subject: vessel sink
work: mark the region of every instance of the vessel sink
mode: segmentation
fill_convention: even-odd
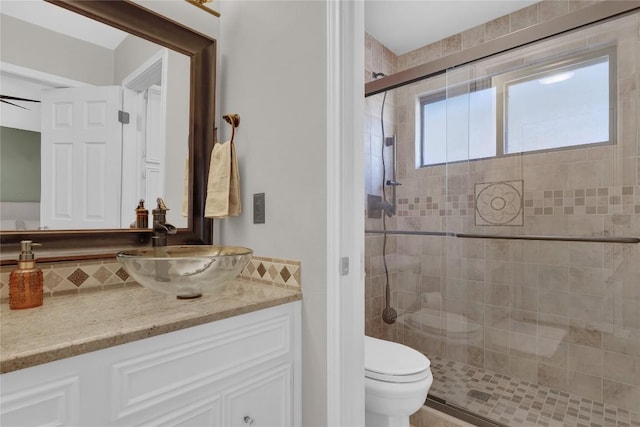
[[[222,287],[227,283],[237,277],[248,263],[252,255],[252,250],[244,247],[198,245],[187,245],[183,246],[168,246],[122,251],[117,254],[117,258],[120,264],[131,277],[142,286],[156,291],[175,296],[180,299],[198,298],[204,293],[210,293]]]

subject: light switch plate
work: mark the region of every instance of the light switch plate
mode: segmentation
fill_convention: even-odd
[[[253,195],[253,224],[264,224],[266,219],[265,216],[265,193],[257,193]]]

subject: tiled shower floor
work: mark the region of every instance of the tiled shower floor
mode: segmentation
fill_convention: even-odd
[[[521,381],[507,376],[460,363],[435,357],[430,359],[434,380],[429,393],[471,412],[512,427],[526,426],[579,427],[627,427],[640,426],[640,413],[631,411],[542,386]]]

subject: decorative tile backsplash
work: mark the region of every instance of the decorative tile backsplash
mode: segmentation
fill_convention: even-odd
[[[139,286],[120,265],[117,261],[105,260],[103,261],[65,262],[51,263],[39,263],[38,267],[43,270],[44,288],[45,296],[49,296],[129,286]],[[259,257],[253,257],[239,277],[243,279],[281,287],[301,288],[301,263],[298,261]],[[9,275],[16,265],[11,265],[0,268],[0,300],[8,299],[8,291]]]
[[[241,277],[248,280],[280,286],[297,288],[301,288],[301,263],[298,261],[260,257],[254,256],[242,272]]]
[[[105,260],[103,261],[63,262],[51,263],[38,263],[38,267],[43,271],[44,287],[45,296],[57,295],[67,293],[76,293],[89,290],[94,290],[131,286],[139,286],[129,276],[117,261]],[[1,267],[0,274],[0,298],[4,299],[8,297],[8,290],[9,276],[15,265]]]

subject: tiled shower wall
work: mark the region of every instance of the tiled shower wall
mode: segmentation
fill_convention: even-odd
[[[382,261],[382,235],[366,234],[366,333],[405,343],[429,355],[443,357],[632,410],[640,409],[640,245],[448,238],[411,236],[388,236],[387,257],[392,289],[392,304],[400,313],[397,324],[389,326],[382,322],[385,276]],[[618,68],[617,137],[615,145],[573,149],[416,169],[414,141],[414,95],[445,87],[455,81],[486,75],[491,69],[537,61],[557,52],[553,46],[530,47],[525,53],[497,58],[388,93],[385,105],[385,135],[398,135],[398,215],[386,219],[387,229],[512,234],[640,237],[640,129],[638,124],[640,75],[640,18],[638,14],[566,38],[561,44],[575,50],[612,41],[618,44]],[[371,80],[371,71],[393,73],[585,7],[594,2],[544,1],[507,16],[398,57],[367,35],[366,40],[366,79]],[[383,93],[367,99],[365,155],[367,194],[381,194],[382,181],[380,112]],[[492,213],[482,211],[481,193],[490,186],[499,192],[514,189],[523,210],[506,225],[487,225]],[[366,229],[382,229],[382,219],[366,219]]]

